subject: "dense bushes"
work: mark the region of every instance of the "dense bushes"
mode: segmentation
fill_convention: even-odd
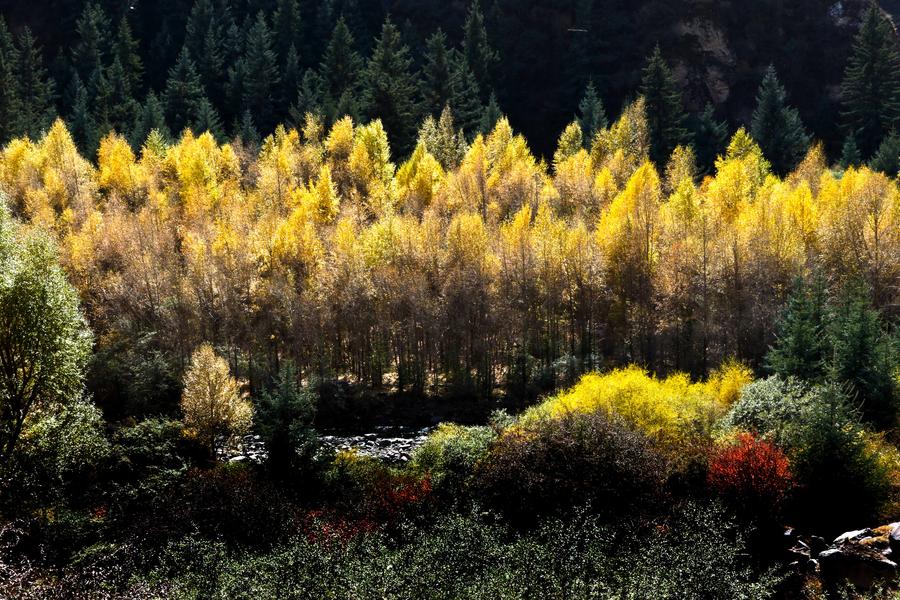
[[[596,410],[585,414],[570,414],[529,423],[528,428],[513,426],[500,437],[481,466],[477,478],[477,485],[484,500],[518,523],[531,523],[543,516],[567,510],[576,505],[590,504],[601,514],[610,519],[641,511],[660,498],[668,467],[666,461],[642,432],[631,430],[619,416]]]

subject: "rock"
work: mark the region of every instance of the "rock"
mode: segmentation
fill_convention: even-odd
[[[900,523],[894,523],[890,534],[888,538],[889,548],[894,556],[900,555]]]
[[[857,544],[847,544],[846,539],[840,548],[831,548],[820,553],[818,557],[822,578],[831,585],[847,581],[861,590],[867,590],[877,583],[894,578],[897,572],[897,564],[887,559],[877,551]]]
[[[231,463],[239,463],[247,461],[248,459],[246,456],[242,455],[238,455],[230,458],[229,461]]]
[[[857,541],[865,537],[869,537],[873,534],[872,530],[868,528],[859,530],[849,531],[842,534],[835,539],[832,544],[834,546],[839,546],[852,541]]]
[[[819,536],[811,536],[808,542],[808,546],[813,557],[817,556],[828,548],[827,544],[823,538]]]

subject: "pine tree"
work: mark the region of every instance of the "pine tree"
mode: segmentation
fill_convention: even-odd
[[[295,102],[290,109],[290,114],[294,123],[298,125],[304,123],[306,113],[321,114],[322,110],[322,103],[320,92],[322,85],[318,73],[312,68],[306,70],[298,88]]]
[[[222,122],[217,112],[206,97],[201,99],[196,115],[189,125],[193,132],[199,135],[207,132],[211,133],[217,141],[221,141],[224,136],[224,132]]]
[[[601,98],[597,93],[592,80],[590,80],[586,88],[583,97],[579,104],[577,121],[584,135],[584,142],[587,148],[590,148],[593,138],[599,130],[604,129],[608,126],[608,122]]]
[[[882,172],[892,178],[897,177],[900,172],[900,135],[895,132],[891,132],[883,141],[875,154],[872,158],[870,165],[872,169]]]
[[[275,127],[275,106],[273,100],[273,94],[280,82],[277,59],[273,49],[271,35],[263,13],[259,12],[253,25],[248,31],[245,44],[245,52],[242,60],[243,64],[242,99],[241,106],[244,110],[252,108],[258,124],[265,131],[269,131]]]
[[[811,382],[819,382],[827,375],[827,362],[830,351],[826,334],[826,291],[824,279],[818,275],[810,286],[800,278],[796,283],[785,310],[778,325],[778,336],[775,344],[766,356],[766,363],[769,370],[784,378],[792,376]]]
[[[786,92],[778,79],[774,66],[769,66],[757,94],[757,104],[752,117],[750,134],[760,147],[776,173],[783,176],[792,170],[802,159],[809,147],[810,139],[805,130],[797,110],[786,104]]]
[[[128,94],[132,99],[142,92],[143,64],[139,54],[139,44],[133,35],[127,19],[123,17],[120,23],[113,49],[113,59],[119,61],[123,69],[126,80]]]
[[[484,107],[480,101],[477,81],[464,56],[456,52],[453,63],[450,81],[450,97],[449,102],[459,126],[467,136],[472,136],[478,130],[484,111]]]
[[[20,103],[17,92],[18,88],[16,77],[18,61],[18,52],[2,15],[0,15],[0,146],[4,145],[19,133],[18,126],[20,119]]]
[[[133,148],[140,148],[148,138],[151,132],[156,131],[166,140],[172,137],[166,122],[163,106],[152,90],[148,95],[133,127],[130,137],[130,142]]]
[[[319,77],[321,85],[320,96],[324,115],[328,123],[332,123],[346,114],[358,121],[363,108],[360,101],[364,64],[359,54],[355,51],[353,38],[343,19],[341,17],[335,26],[330,40],[323,56],[319,71]]]
[[[711,172],[714,166],[716,159],[724,150],[728,141],[728,130],[727,123],[716,119],[714,106],[708,103],[702,112],[694,116],[692,129],[693,135],[695,154],[700,174],[707,174]]]
[[[287,64],[291,47],[298,56],[303,43],[302,17],[298,0],[277,0],[277,5],[273,17],[273,29],[276,51],[281,62]]]
[[[900,123],[900,59],[892,26],[874,1],[865,17],[855,41],[847,64],[841,89],[842,115],[850,135],[854,137],[864,160],[870,158],[879,146],[884,136]]]
[[[851,283],[846,286],[829,316],[832,353],[830,365],[830,374],[833,379],[846,385],[854,401],[859,404],[864,418],[882,428],[895,427],[900,401],[893,377],[897,362],[900,358],[891,339],[884,329],[878,311],[871,307],[868,291],[864,285]]]
[[[225,92],[224,82],[226,78],[225,60],[223,49],[223,41],[216,28],[210,28],[205,33],[201,49],[197,59],[196,68],[202,84],[208,96],[215,102],[220,104],[224,102]]]
[[[97,74],[101,73],[105,67],[111,44],[109,39],[111,28],[110,22],[100,6],[94,2],[88,2],[76,23],[77,41],[72,49],[72,59],[75,70],[86,84],[89,92],[93,98],[97,90],[93,87],[97,82]]]
[[[423,144],[428,152],[437,159],[444,169],[450,170],[456,168],[463,159],[466,149],[465,139],[461,132],[457,132],[451,107],[445,105],[438,122],[430,114],[423,123],[418,135],[418,143]]]
[[[235,128],[235,136],[252,147],[258,147],[260,140],[260,136],[254,124],[250,110],[246,110],[243,114],[241,121]]]
[[[195,120],[205,99],[202,86],[194,64],[189,55],[187,48],[183,48],[175,65],[170,69],[163,100],[167,121],[174,131],[179,132]]]
[[[665,165],[675,147],[686,142],[689,136],[684,124],[686,116],[683,107],[681,95],[677,82],[662,55],[660,47],[657,46],[648,61],[643,73],[641,92],[645,99],[651,146],[650,157],[659,166]]]
[[[480,131],[485,135],[491,132],[494,128],[497,122],[502,118],[503,114],[500,108],[495,94],[491,92],[488,103],[481,118]]]
[[[437,115],[450,100],[452,91],[451,82],[451,72],[450,55],[446,43],[446,36],[439,28],[426,42],[426,47],[422,72],[422,97],[424,101],[424,110],[432,116]]]
[[[483,17],[478,0],[474,0],[470,7],[464,27],[463,48],[463,53],[468,64],[472,70],[478,83],[482,100],[488,99],[492,86],[493,70],[499,62],[499,55],[490,45]]]
[[[295,47],[291,46],[288,51],[282,70],[283,75],[282,80],[281,91],[279,95],[280,103],[278,113],[283,115],[295,103],[299,88],[301,84],[301,74],[300,57]]]
[[[54,90],[53,81],[49,79],[47,72],[43,64],[42,53],[29,28],[26,27],[19,36],[17,46],[18,62],[16,71],[17,93],[20,103],[18,131],[33,138],[37,136],[49,126],[55,114],[52,103]]]
[[[92,113],[89,96],[86,88],[81,80],[76,74],[70,84],[70,92],[74,98],[72,111],[67,120],[68,129],[79,150],[83,156],[89,157],[94,156],[99,145],[100,134]]]
[[[842,147],[840,166],[845,169],[852,167],[856,167],[862,164],[862,158],[854,136],[850,135],[846,139]]]
[[[133,124],[140,106],[131,94],[131,81],[117,56],[108,70],[108,76],[104,77],[96,97],[97,114],[103,115],[104,120],[99,123],[104,131],[111,129],[121,133],[128,131]]]
[[[392,145],[401,157],[412,150],[415,123],[417,119],[417,108],[414,103],[416,92],[416,82],[411,72],[412,62],[408,49],[402,42],[398,30],[388,18],[384,24],[366,69],[366,92],[368,113],[371,117],[380,119],[391,139]]]

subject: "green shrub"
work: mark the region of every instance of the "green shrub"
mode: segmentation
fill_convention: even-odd
[[[545,418],[526,428],[512,427],[501,436],[479,468],[477,483],[480,495],[485,501],[517,522],[533,522],[537,517],[555,513],[580,504],[591,503],[608,518],[615,518],[646,507],[659,498],[669,469],[666,461],[645,435],[631,429],[620,419],[601,410],[585,414],[571,414],[555,418]]]
[[[802,426],[805,417],[814,401],[814,396],[807,385],[793,378],[783,379],[775,375],[766,379],[756,381],[744,387],[738,400],[720,422],[720,427],[726,430],[735,429],[765,436],[781,447],[788,446],[795,427]]]
[[[430,476],[435,492],[447,500],[458,501],[466,495],[469,481],[477,465],[487,454],[490,447],[496,436],[494,429],[486,426],[474,427],[466,427],[454,424],[443,424],[430,434],[424,444],[414,452],[410,466],[413,470]]]

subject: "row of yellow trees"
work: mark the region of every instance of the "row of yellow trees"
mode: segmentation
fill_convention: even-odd
[[[16,216],[56,234],[66,270],[81,292],[100,347],[114,352],[127,340],[143,339],[178,370],[200,342],[210,341],[225,353],[236,373],[258,385],[290,358],[304,376],[347,377],[368,386],[393,385],[403,390],[456,389],[487,394],[501,385],[520,393],[569,381],[586,369],[635,361],[659,371],[683,370],[701,376],[732,355],[757,366],[771,342],[778,313],[794,279],[816,269],[837,284],[853,276],[866,280],[879,307],[897,307],[900,272],[900,205],[896,180],[864,168],[841,172],[828,168],[820,148],[814,148],[794,173],[783,180],[774,176],[757,146],[742,129],[733,138],[714,175],[699,181],[690,148],[677,148],[663,171],[650,164],[644,103],[638,99],[611,128],[587,136],[573,123],[562,135],[551,166],[537,159],[505,119],[467,145],[447,114],[423,124],[417,149],[404,164],[394,165],[381,123],[356,124],[346,117],[327,130],[311,115],[301,131],[280,128],[255,151],[240,143],[218,145],[211,136],[186,133],[173,145],[153,133],[137,155],[121,135],[109,134],[102,142],[95,166],[78,153],[64,124],[58,121],[41,140],[15,139],[0,154],[0,186]]]

